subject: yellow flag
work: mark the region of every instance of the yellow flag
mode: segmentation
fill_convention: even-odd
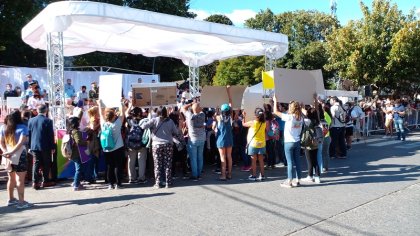
[[[263,70],[262,75],[263,89],[274,89],[275,87],[274,82],[273,71],[264,72]]]

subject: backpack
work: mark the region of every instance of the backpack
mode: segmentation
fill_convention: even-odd
[[[324,120],[321,121],[322,127],[322,132],[324,138],[328,133],[329,131],[329,126],[327,122]]]
[[[353,108],[352,108],[348,110],[343,109],[345,108],[340,107],[340,113],[337,118],[340,123],[346,124],[350,122],[351,118],[351,112]]]
[[[346,124],[350,122],[351,122],[352,118],[351,114],[354,107],[353,107],[349,109],[345,112],[345,122]]]
[[[311,124],[308,126],[304,124],[304,121],[303,124],[301,136],[301,147],[303,148],[307,148],[314,147],[318,145],[317,134],[314,126]]]
[[[129,123],[131,127],[128,133],[127,138],[127,147],[133,150],[138,150],[141,148],[146,146],[143,142],[144,129],[141,128],[140,125],[133,121]]]
[[[70,159],[72,155],[72,148],[74,144],[74,140],[70,134],[65,134],[62,139],[61,148],[61,152],[64,158]]]
[[[280,132],[279,131],[279,126],[278,122],[274,119],[270,121],[270,124],[269,129],[267,133],[267,134],[270,140],[271,139],[278,140]]]
[[[113,137],[111,125],[108,125],[104,124],[101,131],[100,136],[100,141],[102,148],[106,151],[112,150],[115,146],[115,142]]]

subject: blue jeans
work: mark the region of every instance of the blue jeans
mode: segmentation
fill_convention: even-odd
[[[79,187],[80,183],[81,173],[82,164],[80,160],[81,159],[77,159],[75,160],[71,160],[74,162],[75,166],[75,172],[74,176],[73,187],[75,188]]]
[[[204,145],[205,141],[196,141],[192,142],[190,139],[188,142],[188,152],[190,160],[191,167],[192,173],[192,177],[199,177],[201,174],[203,167],[203,153]]]
[[[300,142],[285,142],[284,145],[286,159],[288,164],[287,167],[287,176],[289,180],[293,180],[293,175],[292,170],[293,172],[293,166],[295,166],[295,170],[296,176],[297,179],[301,179],[301,173],[300,152]]]
[[[317,156],[317,160],[320,170],[321,173],[323,173],[323,143],[322,141],[319,145],[318,143]]]
[[[398,139],[403,138],[401,139],[405,140],[405,132],[404,127],[403,123],[404,125],[404,120],[401,118],[396,118],[398,119],[394,119],[394,124],[397,134]]]

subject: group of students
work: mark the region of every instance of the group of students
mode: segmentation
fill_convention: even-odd
[[[145,109],[135,107],[126,99],[118,109],[110,108],[103,108],[99,99],[96,106],[81,108],[79,114],[69,117],[66,123],[72,151],[69,159],[75,164],[75,173],[72,186],[75,191],[84,190],[82,180],[92,184],[98,177],[100,156],[104,156],[106,167],[104,178],[109,190],[123,188],[124,170],[128,170],[128,183],[147,183],[146,170],[148,156],[152,153],[154,180],[154,188],[171,188],[178,165],[181,166],[183,177],[198,182],[202,177],[205,156],[212,162],[218,163],[219,181],[226,181],[232,178],[232,168],[234,160],[243,159],[242,171],[250,171],[249,181],[262,181],[266,179],[265,168],[272,168],[279,162],[283,162],[287,167],[287,178],[280,186],[289,188],[300,186],[301,181],[320,183],[321,173],[328,171],[328,163],[330,158],[346,158],[347,147],[343,147],[340,138],[345,126],[340,118],[344,110],[335,108],[337,100],[320,104],[314,96],[314,104],[306,107],[295,101],[288,104],[279,104],[275,97],[261,108],[256,108],[254,114],[247,114],[239,110],[234,111],[230,103],[221,105],[219,109],[202,109],[197,100],[177,107],[164,107]],[[20,117],[20,113],[16,110],[8,116],[0,134],[0,140],[3,156],[7,159],[25,144],[28,133]],[[23,177],[19,174],[27,170],[21,166],[27,162],[25,151],[18,165],[12,164],[9,173],[9,198],[8,205],[19,204],[24,205],[22,185]],[[82,164],[79,146],[85,146],[90,157],[88,162]],[[308,176],[302,179],[301,154],[307,158]],[[17,186],[19,194],[19,201],[13,197],[13,189]],[[40,115],[45,115],[45,111],[41,111]]]

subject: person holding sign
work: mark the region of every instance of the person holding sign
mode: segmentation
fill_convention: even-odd
[[[124,163],[125,155],[124,144],[121,132],[122,124],[124,120],[125,106],[121,103],[118,116],[114,109],[106,108],[104,113],[102,107],[102,101],[100,98],[98,101],[100,118],[101,128],[101,144],[104,154],[107,167],[106,173],[109,184],[108,189],[118,189],[123,187],[122,184]]]
[[[292,101],[289,105],[288,113],[282,113],[279,111],[277,106],[274,106],[274,113],[284,121],[285,121],[284,134],[284,146],[285,154],[287,161],[287,180],[282,183],[281,187],[291,188],[293,186],[295,187],[300,186],[301,173],[300,152],[300,138],[304,120],[300,105],[297,101]],[[292,182],[293,178],[293,166],[295,166],[295,172],[296,182],[294,183]],[[274,104],[277,104],[277,99],[275,95],[273,98]]]
[[[265,180],[264,171],[264,156],[266,153],[266,142],[265,138],[266,134],[266,122],[264,112],[264,110],[260,108],[255,108],[255,119],[250,121],[246,122],[246,114],[244,111],[243,122],[243,127],[249,127],[247,138],[248,143],[246,147],[247,154],[251,156],[252,163],[251,168],[253,173],[249,176],[248,180],[254,181],[261,180],[259,181]],[[260,170],[260,175],[257,179],[256,174],[256,163],[258,159]]]
[[[221,162],[221,175],[220,180],[224,181],[232,178],[232,148],[233,144],[232,125],[232,100],[230,94],[230,86],[226,87],[229,100],[229,104],[223,104],[221,107],[221,115],[216,116],[216,123],[214,124],[214,128],[216,132],[216,144],[219,151]]]
[[[190,161],[192,172],[191,180],[197,181],[201,174],[203,167],[203,155],[204,145],[206,140],[205,123],[205,114],[203,113],[199,103],[193,102],[182,107],[182,111],[186,118],[186,123],[187,123],[189,139],[187,144]],[[190,106],[192,111],[189,110]]]

